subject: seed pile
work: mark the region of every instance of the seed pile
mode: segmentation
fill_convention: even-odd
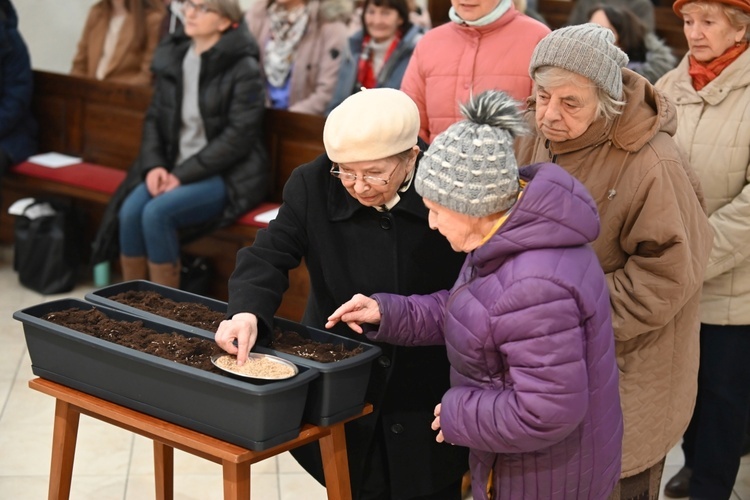
[[[265,379],[282,379],[294,376],[294,369],[291,367],[267,358],[256,358],[250,357],[242,366],[237,366],[236,357],[232,355],[222,355],[215,360],[218,366],[231,372],[246,376]]]

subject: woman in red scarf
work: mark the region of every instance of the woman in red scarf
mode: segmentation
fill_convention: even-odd
[[[661,78],[655,85],[677,103],[678,123],[675,139],[689,155],[690,163],[700,177],[715,238],[704,280],[701,305],[700,362],[697,399],[693,416],[683,438],[685,465],[666,485],[665,496],[675,498],[681,497],[725,499],[730,497],[739,466],[750,403],[750,242],[750,55],[748,48],[750,36],[750,0],[676,0],[672,8],[684,21],[684,30],[690,50],[678,67]]]
[[[345,51],[333,97],[328,107],[328,113],[351,95],[365,88],[399,88],[414,48],[424,32],[422,28],[411,23],[409,15],[410,11],[406,0],[366,0],[363,6],[361,19],[362,29],[350,37]]]

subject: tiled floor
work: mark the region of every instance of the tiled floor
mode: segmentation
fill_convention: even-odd
[[[29,389],[26,384],[33,376],[20,323],[11,318],[13,312],[28,306],[55,299],[61,296],[43,296],[20,286],[12,267],[12,253],[10,248],[0,246],[0,365],[0,499],[35,500],[46,498],[49,475],[54,404],[52,398]],[[151,441],[82,415],[80,424],[71,496],[72,500],[140,500],[154,497]],[[307,475],[286,452],[275,458],[264,461],[252,467],[251,487],[253,500],[316,500],[326,498],[325,490]],[[219,465],[176,451],[175,456],[175,500],[209,500],[222,498],[221,470]],[[750,457],[745,457],[735,487],[734,500],[750,500]],[[663,483],[681,467],[682,452],[677,446],[668,456]],[[81,298],[93,288],[90,282],[62,296]]]

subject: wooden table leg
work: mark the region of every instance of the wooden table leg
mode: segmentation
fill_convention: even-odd
[[[320,446],[326,485],[329,500],[351,500],[352,496],[349,478],[348,460],[347,456],[344,423],[340,423],[330,427],[330,434],[321,438],[319,442]]]
[[[153,443],[154,453],[154,468],[155,474],[156,500],[172,500],[174,492],[174,448],[158,441],[154,439]]]
[[[234,463],[227,461],[222,461],[223,475],[224,500],[250,500],[250,473],[251,466],[247,463]]]
[[[55,410],[50,478],[48,496],[49,500],[67,500],[70,495],[72,475],[80,414],[75,407],[68,403],[57,399]]]

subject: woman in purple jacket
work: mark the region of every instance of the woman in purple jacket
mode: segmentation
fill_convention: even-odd
[[[342,321],[361,334],[363,323],[380,326],[368,328],[368,338],[403,345],[446,345],[451,368],[451,386],[435,409],[434,430],[439,430],[436,440],[469,447],[474,499],[605,499],[613,489],[620,475],[622,424],[608,290],[598,259],[589,245],[599,234],[599,221],[595,203],[581,184],[555,164],[537,164],[518,170],[512,150],[513,137],[524,129],[515,102],[499,91],[487,91],[461,109],[467,119],[453,125],[432,142],[417,173],[414,185],[428,207],[430,226],[443,234],[454,249],[469,253],[457,281],[451,290],[407,297],[389,294],[357,295],[330,315],[327,328]]]

